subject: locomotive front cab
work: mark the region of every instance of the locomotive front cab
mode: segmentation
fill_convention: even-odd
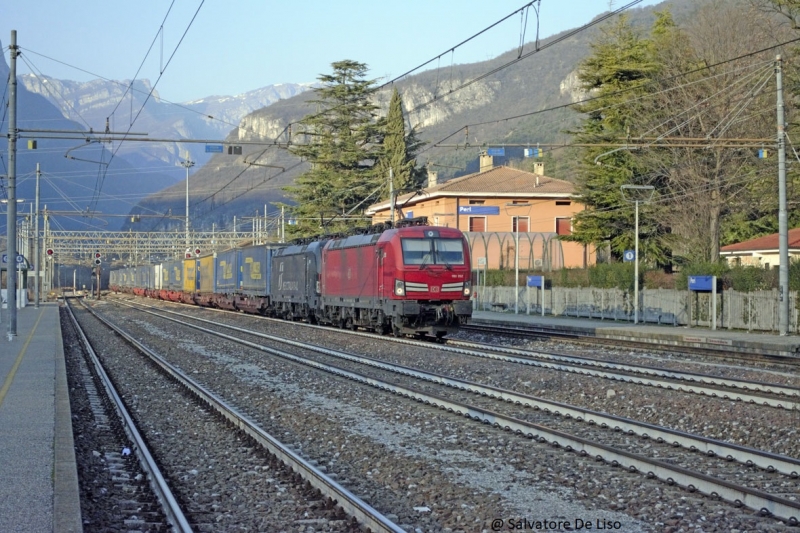
[[[393,323],[395,334],[399,328],[401,333],[425,334],[440,337],[456,330],[459,324],[466,324],[472,316],[472,305],[471,266],[468,246],[461,231],[450,228],[424,226],[399,229],[387,250],[384,265],[384,287],[391,287],[391,298],[395,310]]]

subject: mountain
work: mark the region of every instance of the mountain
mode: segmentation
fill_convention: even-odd
[[[35,197],[35,170],[38,162],[42,171],[40,208],[52,211],[69,211],[69,214],[51,217],[52,229],[88,230],[93,229],[120,229],[123,218],[91,217],[81,213],[88,208],[107,214],[125,214],[143,198],[175,182],[181,178],[156,171],[137,168],[119,155],[112,158],[112,152],[116,147],[87,142],[80,132],[87,131],[84,125],[68,119],[43,96],[27,90],[23,84],[17,83],[17,128],[22,130],[17,153],[17,198],[25,201],[18,209],[21,215],[28,213]],[[0,60],[0,94],[4,94],[0,130],[5,138],[8,131],[7,107],[9,68],[4,57]],[[41,133],[29,131],[42,129],[76,131],[75,140],[46,139]],[[7,171],[8,154],[7,143],[0,143],[0,156],[3,172]],[[6,183],[5,178],[0,183],[0,197],[7,198]],[[27,141],[36,139],[37,149],[28,149]],[[6,219],[0,220],[0,233],[5,233]]]
[[[564,143],[570,139],[564,131],[576,125],[579,117],[574,111],[563,109],[539,114],[535,112],[574,102],[582,97],[577,80],[577,66],[590,52],[590,44],[601,30],[599,25],[570,36],[568,31],[540,41],[538,53],[533,43],[527,43],[521,51],[515,49],[493,59],[479,63],[450,65],[409,76],[395,83],[402,97],[409,124],[418,129],[419,137],[429,144],[417,160],[438,170],[440,180],[477,171],[478,153],[487,147],[515,143]],[[230,228],[234,218],[251,217],[257,212],[263,216],[265,203],[273,215],[278,209],[274,204],[285,200],[282,189],[308,168],[284,149],[274,146],[263,148],[244,145],[242,156],[216,155],[192,176],[190,182],[190,200],[193,226],[210,230],[212,226]],[[287,128],[316,109],[309,104],[314,92],[307,92],[252,112],[245,117],[227,139],[232,143],[239,141],[287,142]],[[677,21],[685,20],[697,5],[695,0],[672,0],[655,6],[628,10],[630,20],[645,31],[655,19],[654,12],[669,7]],[[182,209],[186,183],[176,185],[148,198],[137,207],[136,212],[163,212],[164,208]],[[495,161],[506,165],[510,159],[522,158],[523,146],[506,149],[506,157]],[[392,87],[387,87],[378,94],[377,101],[383,112],[387,110]],[[304,142],[295,125],[292,142]],[[554,175],[562,179],[572,179],[570,175]],[[441,141],[449,146],[433,147]],[[246,164],[255,161],[259,166]],[[517,116],[521,118],[497,120]]]
[[[109,130],[119,132],[141,132],[154,139],[184,139],[223,140],[245,115],[282,99],[290,98],[310,88],[311,84],[283,84],[267,86],[235,96],[212,96],[185,103],[174,103],[163,100],[147,79],[118,81],[98,79],[87,82],[59,80],[43,75],[25,74],[18,78],[28,91],[44,97],[60,110],[64,117],[82,124],[86,130],[104,131],[108,122]],[[181,172],[175,168],[188,151],[189,157],[199,165],[205,164],[211,157],[205,151],[204,144],[169,142],[163,143],[131,142],[122,144],[119,154],[133,164],[142,168],[168,170],[180,176]]]
[[[235,97],[217,96],[180,104],[165,102],[155,91],[143,111],[136,116],[152,87],[147,80],[137,80],[126,94],[130,82],[113,82],[102,80],[80,83],[27,76],[22,79],[30,94],[57,104],[64,116],[76,121],[82,129],[105,130],[107,116],[111,131],[126,131],[135,117],[133,130],[155,138],[226,139],[228,143],[242,142],[242,155],[205,154],[203,144],[173,143],[152,144],[128,142],[112,147],[138,169],[170,173],[162,182],[162,190],[147,197],[131,210],[131,214],[183,213],[186,193],[185,170],[175,166],[183,150],[189,148],[191,158],[198,163],[189,183],[192,225],[210,230],[213,226],[230,228],[234,216],[239,219],[263,213],[265,204],[273,214],[284,197],[282,190],[307,168],[285,149],[273,144],[289,142],[289,126],[315,110],[309,84],[284,84],[251,91]],[[487,147],[515,143],[557,143],[569,140],[564,131],[577,124],[578,115],[567,108],[540,114],[536,112],[573,102],[581,96],[576,77],[577,66],[590,52],[590,42],[598,35],[599,26],[571,35],[566,32],[541,41],[537,52],[535,43],[526,43],[521,52],[515,49],[491,60],[469,64],[454,64],[406,77],[393,85],[401,91],[410,126],[417,128],[420,138],[430,143],[417,159],[439,170],[440,180],[477,171],[477,153]],[[629,18],[644,29],[651,25],[655,11],[668,5],[679,22],[698,4],[693,0],[672,0],[652,7],[627,10]],[[181,220],[143,220],[139,223],[126,222],[125,228],[141,230],[182,228]],[[522,147],[506,148],[506,157],[497,164],[522,157]],[[376,104],[387,109],[391,87],[379,92]],[[304,142],[295,127],[291,142]],[[568,180],[570,175],[553,175]],[[244,142],[264,142],[261,146]]]

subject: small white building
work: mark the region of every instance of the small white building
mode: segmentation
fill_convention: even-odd
[[[730,265],[739,264],[745,266],[756,266],[766,268],[776,267],[780,264],[778,233],[761,237],[721,247],[720,256],[726,259]],[[800,260],[800,228],[789,229],[788,236],[788,243],[790,260]]]

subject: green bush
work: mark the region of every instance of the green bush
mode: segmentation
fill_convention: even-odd
[[[590,286],[600,288],[616,288],[629,291],[634,289],[634,273],[635,265],[632,263],[607,263],[603,264],[599,264],[589,268],[589,276]],[[640,286],[642,286],[642,277],[644,273],[644,269],[640,269],[639,274],[640,280]]]
[[[554,272],[543,274],[552,281],[553,286],[572,287],[584,287],[591,286],[590,284],[588,272],[586,269],[571,269],[563,268]]]
[[[775,289],[778,285],[778,268],[766,269],[754,266],[730,266],[723,262],[687,264],[677,274],[667,274],[658,269],[648,270],[640,266],[640,288],[654,289],[659,288],[686,290],[688,286],[688,277],[695,275],[715,275],[721,280],[722,288],[744,292]],[[544,275],[548,281],[548,285],[566,287],[618,288],[622,290],[633,291],[634,264],[630,263],[605,263],[586,268],[565,268],[550,272],[520,272],[519,285],[524,287],[527,275]],[[514,270],[487,270],[485,281],[486,286],[514,286]],[[789,273],[789,290],[800,291],[800,261],[791,261]],[[481,280],[483,284],[483,274]]]

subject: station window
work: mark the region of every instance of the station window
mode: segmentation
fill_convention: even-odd
[[[526,217],[520,217],[514,216],[516,217],[512,217],[512,232],[521,232],[521,233],[530,231],[529,226],[529,217],[525,216]]]
[[[571,235],[572,231],[571,224],[571,218],[556,218],[556,233],[559,235]]]
[[[469,232],[486,232],[486,217],[469,217]]]
[[[469,205],[481,205],[485,204],[485,200],[474,200],[470,199],[469,201]]]

